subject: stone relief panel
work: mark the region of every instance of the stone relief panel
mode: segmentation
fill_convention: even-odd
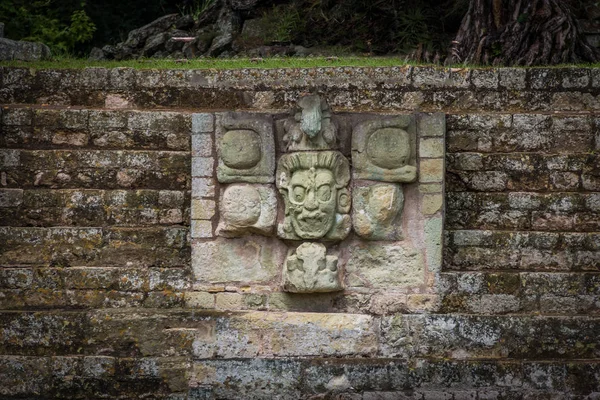
[[[360,237],[371,240],[397,240],[402,238],[402,228],[401,219],[404,202],[404,197],[401,185],[389,183],[379,183],[375,184],[355,186],[353,189],[353,206],[352,219],[354,231]]]
[[[277,195],[274,187],[270,185],[231,184],[222,191],[219,204],[220,220],[216,233],[217,235],[227,237],[236,237],[254,233],[268,236],[273,234],[277,213]]]
[[[259,183],[272,183],[274,179],[275,159],[275,150],[272,119],[268,117],[262,116],[250,117],[243,115],[237,115],[233,113],[224,113],[217,122],[216,131],[218,160],[217,175],[218,181],[224,183],[240,182]]]
[[[192,200],[191,215],[192,265],[197,281],[193,290],[223,291],[248,295],[262,307],[284,307],[282,301],[293,301],[295,293],[315,293],[334,292],[330,296],[366,296],[376,312],[392,307],[403,309],[403,302],[423,300],[426,308],[436,304],[436,285],[442,262],[442,244],[444,185],[445,116],[441,114],[392,115],[361,113],[333,114],[324,97],[312,95],[301,98],[291,116],[280,113],[242,113],[238,112],[194,114],[192,121]]]
[[[305,242],[299,246],[286,258],[283,275],[283,287],[285,291],[296,293],[329,292],[334,291],[338,291],[343,289],[339,275],[338,266],[338,256],[327,255],[327,250],[325,246],[319,243],[311,242]]]
[[[390,182],[410,183],[415,181],[417,177],[417,172],[415,150],[415,125],[413,116],[403,116],[390,119],[377,119],[358,124],[353,131],[352,140],[352,151],[353,175],[355,179],[365,179]]]
[[[350,233],[351,223],[349,214],[351,203],[350,193],[347,187],[350,180],[350,172],[348,160],[340,153],[336,151],[323,151],[321,152],[298,152],[284,155],[280,158],[277,169],[276,184],[283,198],[285,216],[283,221],[278,228],[278,236],[285,239],[309,239],[342,240]]]

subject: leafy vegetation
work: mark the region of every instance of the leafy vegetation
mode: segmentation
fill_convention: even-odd
[[[90,41],[97,28],[85,11],[85,2],[76,3],[67,1],[39,0],[34,1],[20,0],[5,0],[0,3],[0,20],[5,21],[7,34],[29,41],[39,41],[48,45],[55,54],[66,54],[73,53],[77,45]]]
[[[262,0],[255,8],[240,13],[241,19],[261,18],[261,44],[290,43],[307,47],[318,47],[368,55],[405,54],[415,51],[444,52],[448,49],[468,8],[470,0]],[[8,38],[41,41],[49,45],[55,54],[86,56],[94,45],[98,47],[125,41],[129,32],[144,25],[165,14],[178,13],[192,15],[197,21],[203,13],[214,5],[224,4],[222,0],[0,0],[0,21],[5,22],[5,33]],[[566,0],[580,17],[585,16],[588,7],[597,5],[598,1],[586,0]]]
[[[354,52],[374,54],[406,53],[420,46],[434,49],[444,47],[450,39],[450,34],[456,30],[468,4],[462,0],[447,0],[443,2],[428,0],[348,0],[343,2],[332,0],[291,0],[263,10],[266,37],[267,41],[288,41],[308,47],[317,46],[342,46]]]

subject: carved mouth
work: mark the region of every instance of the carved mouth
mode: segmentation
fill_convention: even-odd
[[[309,216],[301,215],[297,219],[303,223],[310,225],[314,225],[315,224],[320,225],[326,222],[326,216],[323,214],[318,214],[314,215],[307,215]]]

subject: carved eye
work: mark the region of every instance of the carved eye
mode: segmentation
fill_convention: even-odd
[[[293,188],[293,194],[292,192],[293,200],[296,202],[300,203],[304,201],[305,195],[305,190],[304,188],[300,186],[297,186]]]
[[[317,263],[319,272],[320,271],[323,271],[326,267],[326,260],[324,259],[319,259]]]
[[[319,200],[325,202],[330,200],[331,196],[331,187],[328,185],[323,185],[319,187],[317,191],[317,195]]]

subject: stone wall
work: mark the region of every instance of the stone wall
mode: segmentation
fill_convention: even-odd
[[[526,69],[452,70],[428,68],[329,68],[298,70],[166,71],[121,69],[37,70],[2,67],[1,73],[0,205],[0,398],[168,398],[511,399],[593,399],[600,393],[600,118],[600,71],[593,69]],[[233,111],[286,113],[306,91],[323,95],[337,114],[437,112],[446,113],[446,176],[444,261],[435,294],[412,290],[390,300],[381,292],[364,291],[289,295],[267,285],[198,285],[192,268],[190,220],[192,200],[192,115],[198,112]],[[214,182],[205,189],[213,197],[220,185]]]

